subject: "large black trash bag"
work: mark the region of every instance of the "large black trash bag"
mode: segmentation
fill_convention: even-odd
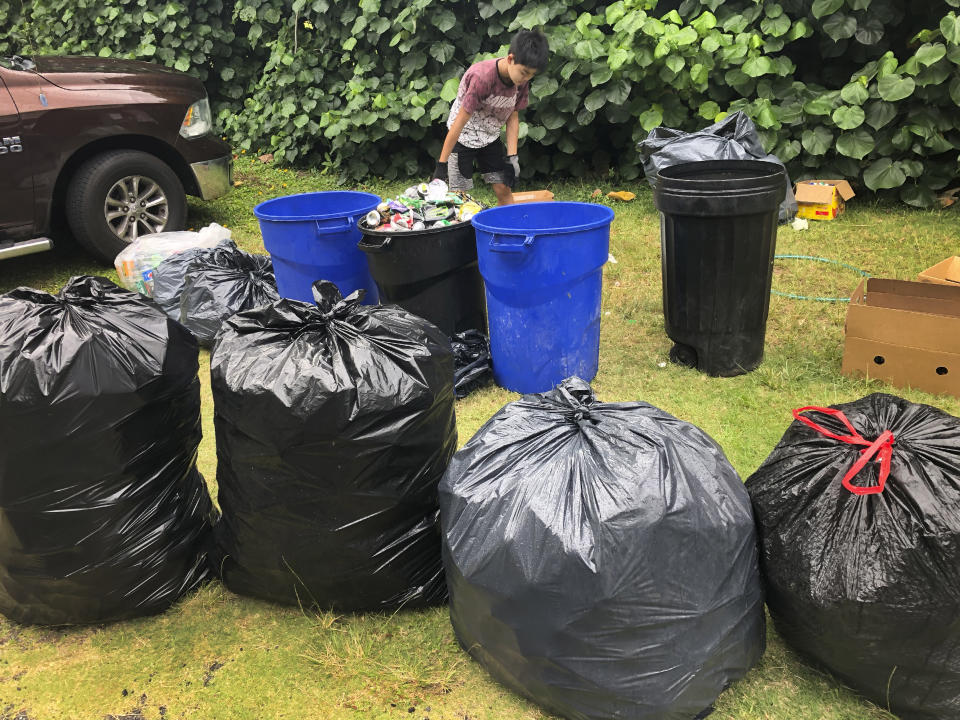
[[[819,408],[794,413],[832,434],[828,435],[798,420],[791,425],[776,448],[746,483],[755,509],[761,540],[761,559],[771,615],[780,634],[795,648],[831,671],[850,686],[905,720],[955,720],[960,717],[960,420],[936,408],[884,394],[874,394],[851,403],[837,405],[827,414]]]
[[[454,383],[454,391],[456,399],[463,399],[473,392],[493,382],[492,363],[488,337],[479,330],[472,329],[455,334],[451,340],[455,360]]]
[[[152,301],[118,287],[104,278],[75,277],[56,296],[22,287],[0,298],[0,612],[19,623],[66,624],[112,621],[162,611],[208,575],[206,555],[213,511],[207,489],[195,465],[201,434],[197,342],[182,326],[166,317]]]
[[[224,240],[213,248],[198,248],[185,251],[167,258],[154,271],[155,299],[170,317],[181,322],[195,334],[202,346],[210,348],[224,320],[237,312],[257,308],[280,299],[271,260],[268,256],[248,253],[241,250],[230,240]]]
[[[652,129],[646,138],[637,144],[647,179],[652,186],[656,187],[656,175],[659,170],[682,163],[711,160],[763,160],[785,166],[775,155],[766,153],[753,121],[740,110],[709,126],[693,133],[662,127]],[[798,207],[790,180],[788,175],[784,199],[780,206],[778,218],[780,223],[789,222],[795,217]]]
[[[223,515],[216,534],[223,558],[219,569],[226,585],[237,592],[281,602],[352,611],[415,607],[444,602],[446,595],[440,555],[437,485],[456,447],[452,352],[448,338],[432,324],[399,308],[361,305],[362,291],[343,299],[333,283],[322,281],[313,286],[317,305],[284,299],[257,310],[240,313],[228,320],[217,340],[211,362],[218,455],[219,500]]]
[[[500,681],[556,713],[573,719],[689,720],[708,711],[721,690],[745,674],[763,653],[765,624],[755,528],[746,491],[718,445],[701,430],[643,402],[601,403],[580,378],[569,378],[547,394],[528,395],[503,407],[454,457],[440,485],[441,515],[452,624],[459,643]]]

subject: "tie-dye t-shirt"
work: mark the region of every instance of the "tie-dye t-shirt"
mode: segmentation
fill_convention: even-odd
[[[472,115],[460,134],[459,143],[470,148],[485,147],[499,138],[501,129],[511,114],[527,107],[529,99],[529,82],[518,86],[505,84],[500,78],[497,68],[498,59],[494,58],[473,64],[465,73],[460,83],[457,96],[451,108],[447,123],[449,129],[461,108]]]

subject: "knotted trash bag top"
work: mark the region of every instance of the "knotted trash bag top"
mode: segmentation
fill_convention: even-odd
[[[201,434],[197,342],[188,331],[165,316],[153,302],[99,277],[73,277],[57,296],[22,287],[0,297],[0,612],[21,623],[58,624],[106,622],[161,611],[205,579],[212,506],[205,484],[195,465]]]
[[[437,485],[456,447],[452,353],[449,339],[429,322],[396,307],[361,306],[361,291],[342,299],[334,284],[324,281],[314,284],[315,305],[286,298],[256,310],[239,313],[227,321],[214,347],[211,364],[218,457],[219,502],[224,516],[218,528],[222,580],[234,591],[280,602],[348,611],[382,610],[440,603],[446,596],[440,553]]]
[[[201,345],[205,347],[211,346],[225,319],[238,312],[263,306],[280,299],[270,257],[243,252],[228,238],[212,248],[195,248],[172,256],[161,262],[154,272],[155,299],[169,316],[185,325],[196,335]]]
[[[453,628],[461,646],[485,666],[495,678],[553,712],[572,719],[689,720],[708,711],[721,691],[745,673],[763,655],[765,626],[755,530],[747,493],[719,446],[700,429],[644,402],[604,403],[596,400],[587,382],[570,377],[553,390],[507,404],[455,455],[440,485],[442,531]]]
[[[767,587],[767,602],[778,631],[794,648],[835,674],[848,685],[905,720],[955,720],[960,717],[960,420],[938,409],[885,394],[874,394],[853,402],[826,408],[803,408],[794,412],[795,418],[778,445],[746,484],[752,500],[761,538],[761,565]]]

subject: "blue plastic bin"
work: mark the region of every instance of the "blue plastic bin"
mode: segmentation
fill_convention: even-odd
[[[361,238],[357,223],[382,200],[372,193],[349,191],[329,191],[291,195],[265,201],[254,208],[254,214],[259,222],[265,247],[272,259],[280,296],[313,303],[312,284],[321,279],[332,281],[345,297],[357,289],[366,289],[365,304],[378,304],[377,288],[369,272],[365,255],[356,247]]]
[[[479,267],[485,282],[492,361],[495,380],[501,387],[525,394],[550,390],[566,377],[576,375],[589,382],[598,370],[602,269],[609,256],[609,228],[614,216],[613,209],[600,205],[570,202],[547,202],[510,205],[481,211],[472,220],[476,233]]]

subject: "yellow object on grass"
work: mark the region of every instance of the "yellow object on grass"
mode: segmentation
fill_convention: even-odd
[[[607,197],[623,201],[629,201],[634,200],[636,196],[633,192],[625,191],[612,191],[607,194]]]

